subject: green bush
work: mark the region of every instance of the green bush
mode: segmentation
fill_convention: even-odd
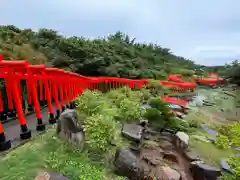
[[[231,156],[228,160],[228,162],[230,166],[233,170],[235,175],[240,178],[240,156]]]
[[[160,110],[159,112],[158,109],[154,108],[148,108],[144,114],[144,119],[145,117],[148,121],[149,119],[149,122],[160,122],[162,117],[161,114]]]
[[[165,92],[166,94],[167,88],[164,88],[164,87],[160,82],[159,80],[151,80],[151,78],[148,82],[147,86],[146,84],[146,89],[149,89],[151,94],[154,96],[159,96],[164,95]]]
[[[188,119],[188,124],[190,128],[199,128],[201,124],[202,123],[197,120],[193,119],[189,120]]]
[[[160,97],[153,97],[155,98],[151,98],[149,101],[149,105],[154,108],[158,109],[160,112],[165,113],[169,113],[170,110],[171,112],[170,106],[169,108],[168,104],[163,101],[162,100]]]
[[[232,174],[225,172],[225,174],[224,172],[220,178],[220,180],[239,180],[239,177],[234,174]]]
[[[175,132],[179,131],[183,131],[185,132],[189,130],[189,126],[188,123],[185,122],[175,118],[176,117],[172,117],[170,118],[166,121],[165,126],[164,128],[167,129],[165,128],[170,129],[175,131]]]
[[[85,114],[91,116],[89,115],[100,113],[103,109],[104,108],[103,104],[106,105],[106,99],[104,99],[103,94],[101,92],[93,91],[85,91],[84,93],[75,100],[77,108],[78,111]]]
[[[141,94],[141,102],[144,103],[149,102],[147,101],[151,98],[151,94],[149,90],[145,88],[143,88],[140,90]]]
[[[234,123],[223,125],[216,127],[216,131],[217,130],[219,134],[226,136],[231,142],[233,144],[239,147],[240,145],[240,123],[238,122],[234,122]]]
[[[118,122],[114,120],[112,116],[108,114],[94,114],[94,115],[87,117],[86,121],[84,123],[84,130],[86,137],[86,142],[91,149],[95,151],[99,151],[102,152],[106,151],[110,149],[112,145],[110,144],[117,144],[121,142],[121,136],[120,134],[121,126]]]
[[[218,133],[217,138],[215,142],[217,147],[221,149],[226,149],[230,148],[230,142],[227,136],[226,136],[219,134]]]
[[[140,103],[135,101],[130,100],[132,99],[124,98],[120,103],[120,107],[118,109],[118,119],[121,121],[125,121],[130,122],[140,120],[142,119],[143,111]]]
[[[227,161],[230,166],[233,170],[233,174],[225,173],[221,176],[220,180],[236,180],[240,179],[240,157],[238,156],[232,156],[228,158],[228,161]]]

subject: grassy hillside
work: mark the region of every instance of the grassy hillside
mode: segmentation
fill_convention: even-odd
[[[93,76],[97,76],[101,75],[108,76],[114,76],[134,78],[147,78],[164,79],[168,73],[188,73],[188,70],[192,70],[199,67],[190,60],[176,56],[170,52],[170,49],[164,48],[158,45],[152,44],[142,44],[135,42],[135,39],[131,39],[128,35],[118,32],[105,38],[91,40],[76,36],[67,38],[59,35],[55,30],[41,29],[37,32],[34,32],[30,29],[25,29],[21,30],[14,26],[0,26],[0,53],[4,55],[6,59],[26,59],[35,64],[43,63],[50,66],[67,69],[84,75]]]

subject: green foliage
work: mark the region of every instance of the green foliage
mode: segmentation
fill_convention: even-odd
[[[149,108],[147,109],[146,110],[146,111],[144,115],[144,117],[150,121],[151,122],[160,122],[162,117],[161,114],[161,113],[158,109],[154,108]]]
[[[86,91],[79,97],[75,101],[77,108],[78,116],[83,115],[87,116],[84,123],[84,130],[86,134],[88,146],[93,150],[104,152],[110,149],[112,144],[118,145],[118,143],[121,143],[120,132],[121,127],[120,126],[119,121],[134,121],[142,119],[142,109],[140,104],[141,98],[141,91],[132,91],[130,88],[124,87],[109,92],[104,94],[100,92],[94,91]]]
[[[141,104],[138,102],[130,100],[132,99],[124,98],[120,103],[120,107],[118,108],[119,112],[118,115],[118,119],[121,121],[126,121],[128,122],[140,120],[142,117],[142,111]]]
[[[228,160],[228,162],[230,166],[233,170],[235,175],[238,177],[240,177],[240,156],[231,156]]]
[[[119,123],[115,121],[114,122],[113,116],[109,115],[106,111],[105,114],[95,114],[91,116],[88,117],[84,123],[84,130],[86,137],[86,142],[89,146],[92,149],[96,151],[104,152],[110,149],[112,144],[120,143],[121,141],[120,131],[121,127]]]
[[[154,97],[156,98],[151,98],[149,101],[149,105],[152,107],[157,109],[161,112],[165,114],[171,113],[170,112],[171,110],[167,103],[163,101],[162,100],[160,97]]]
[[[189,127],[194,128],[199,128],[202,123],[197,120],[193,119],[191,119],[187,121],[189,125]]]
[[[141,91],[133,91],[129,88],[128,87],[125,87],[114,90],[113,90],[106,94],[107,98],[108,97],[112,104],[118,108],[118,112],[117,119],[120,121],[133,121],[140,120],[142,116],[142,112],[141,103],[142,95]]]
[[[150,79],[148,83],[145,88],[148,89],[149,89],[150,93],[154,96],[160,96],[164,95],[168,93],[168,89],[167,87],[162,85],[159,80],[156,80]]]
[[[181,75],[189,77],[193,76],[195,72],[192,70],[182,69],[178,68],[176,69],[175,70],[176,75],[177,74],[181,74]]]
[[[224,172],[220,178],[220,180],[237,180],[240,178],[234,174],[231,174],[226,172],[225,174]]]
[[[222,125],[221,126],[217,126],[216,128],[219,133],[220,134],[226,136],[230,140],[231,144],[233,144],[239,147],[240,145],[240,123],[238,122],[234,122],[234,123]]]
[[[226,149],[230,148],[230,144],[231,145],[229,140],[228,137],[220,134],[219,133],[215,142],[218,148],[222,149]]]
[[[94,91],[96,92],[86,91],[82,95],[77,98],[75,102],[76,102],[77,108],[80,112],[90,116],[93,114],[102,113],[102,112],[107,104],[104,99],[103,94],[100,92]]]
[[[70,70],[87,76],[112,76],[132,78],[134,79],[139,78],[166,79],[168,73],[175,73],[175,69],[180,66],[187,70],[188,69],[192,70],[199,66],[195,65],[193,61],[186,59],[182,57],[178,57],[171,53],[170,49],[164,48],[155,44],[143,44],[135,42],[135,39],[131,39],[128,35],[118,32],[105,38],[91,40],[80,37],[64,37],[59,35],[56,31],[47,29],[41,29],[37,32],[34,32],[30,29],[25,29],[21,30],[14,26],[0,26],[0,52],[8,59],[26,59],[31,61],[32,57],[37,57],[40,53],[42,57],[37,60],[32,60],[37,63],[48,63],[55,67],[63,68],[70,67]],[[29,51],[19,50],[23,48],[26,49],[27,44]],[[44,62],[41,60],[43,57],[48,60]]]
[[[174,114],[170,108],[167,103],[163,102],[160,97],[154,97],[156,98],[152,98],[149,100],[149,104],[152,108],[147,109],[145,113],[144,112],[144,117],[149,120],[150,123],[154,124],[154,126],[155,126],[162,129],[171,129],[175,131],[187,131],[187,130],[189,127],[188,123],[181,121],[177,119],[176,118]]]
[[[225,173],[221,176],[220,180],[238,180],[240,177],[240,157],[238,156],[232,156],[228,158],[228,161],[227,161],[230,166],[233,170],[233,174]]]

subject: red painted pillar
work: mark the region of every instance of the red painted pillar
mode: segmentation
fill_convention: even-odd
[[[32,96],[33,103],[36,116],[37,120],[37,125],[36,130],[39,131],[44,131],[45,129],[45,124],[43,122],[41,115],[40,107],[37,94],[37,81],[34,76],[33,76],[29,74],[29,78],[28,80],[30,81]]]
[[[49,123],[52,124],[56,123],[56,120],[54,116],[52,104],[52,99],[50,91],[49,82],[48,76],[44,73],[44,85],[46,96],[48,106],[49,116]]]
[[[54,118],[58,119],[60,115],[59,102],[58,93],[58,89],[57,82],[53,79],[51,84],[52,84],[53,93],[53,97],[55,102],[56,113],[56,117]]]
[[[20,137],[22,139],[27,139],[31,138],[31,131],[29,130],[28,129],[22,108],[22,105],[20,97],[17,86],[18,80],[17,82],[16,77],[13,76],[12,71],[11,73],[9,68],[8,75],[8,76],[6,80],[10,87],[11,87],[13,94],[13,98],[16,108],[16,109],[18,116],[18,120],[21,128],[21,132]]]

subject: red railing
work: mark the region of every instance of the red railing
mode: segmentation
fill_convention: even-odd
[[[28,128],[22,106],[22,95],[23,95],[20,83],[22,80],[26,81],[27,95],[27,99],[28,105],[33,107],[36,117],[36,131],[44,131],[45,127],[42,118],[39,101],[47,101],[49,117],[49,123],[51,124],[55,123],[60,114],[60,110],[72,106],[72,103],[75,98],[80,95],[87,89],[93,90],[96,89],[101,89],[100,84],[108,85],[112,88],[116,88],[124,86],[127,86],[131,88],[140,88],[148,82],[147,80],[134,80],[112,77],[87,77],[55,68],[47,68],[43,65],[31,65],[26,61],[7,61],[0,59],[0,78],[5,80],[7,96],[8,106],[9,111],[13,111],[15,106],[17,117],[21,130],[20,139],[27,139],[31,138],[31,132]],[[0,150],[10,149],[11,145],[11,141],[6,141],[4,130],[0,120]],[[2,94],[0,90],[0,113],[3,113],[4,107],[3,109]],[[56,111],[54,114],[53,100]],[[53,115],[56,113],[56,116]]]

